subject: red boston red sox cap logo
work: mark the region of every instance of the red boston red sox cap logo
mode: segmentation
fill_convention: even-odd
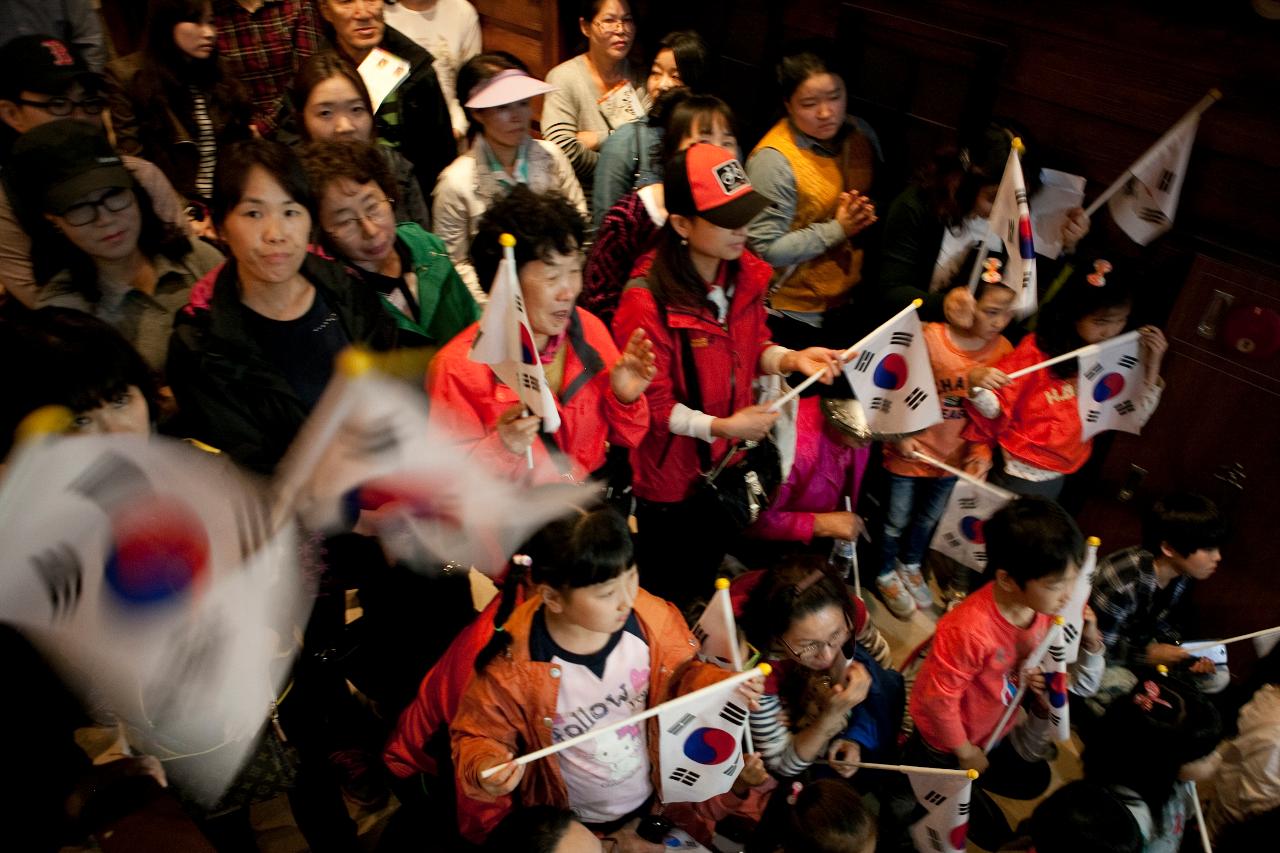
[[[48,39],[41,42],[41,45],[48,49],[51,55],[54,65],[59,66],[70,66],[74,64],[74,58],[65,44],[57,39]]]

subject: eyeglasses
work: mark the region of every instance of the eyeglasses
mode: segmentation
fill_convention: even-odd
[[[636,27],[635,19],[629,15],[622,18],[607,18],[593,21],[593,25],[602,33],[607,34],[614,32],[622,32],[622,33],[634,31]]]
[[[45,101],[38,101],[19,98],[16,103],[45,110],[52,115],[62,117],[72,115],[77,109],[88,115],[100,115],[106,106],[106,99],[98,97],[87,98],[82,100],[76,100],[64,97],[55,97]]]
[[[808,643],[798,648],[791,647],[784,638],[779,637],[780,641],[787,650],[798,659],[813,659],[828,648],[838,649],[844,645],[853,633],[846,616],[846,624],[828,642],[816,641]]]
[[[363,215],[351,215],[333,223],[329,230],[334,236],[356,238],[360,236],[360,229],[363,222],[367,221],[377,226],[384,226],[388,224],[394,219],[393,212],[394,199],[385,198],[371,204],[363,211]]]
[[[111,212],[121,212],[134,204],[134,196],[131,190],[124,188],[112,188],[95,201],[78,204],[66,209],[61,215],[67,224],[74,226],[81,226],[88,225],[97,220],[99,207]]]

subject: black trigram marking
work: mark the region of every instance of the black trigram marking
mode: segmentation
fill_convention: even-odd
[[[912,333],[906,332],[892,332],[890,338],[890,345],[905,347],[910,347],[914,337]]]
[[[526,388],[535,392],[539,392],[540,386],[540,382],[536,375],[529,373],[521,373],[520,378],[521,384]]]
[[[1115,405],[1115,409],[1119,415],[1128,415],[1135,411],[1136,407],[1131,400],[1125,400]]]
[[[931,847],[935,851],[944,851],[945,849],[942,844],[941,838],[938,832],[932,827],[926,827],[927,838]]]
[[[70,489],[98,505],[103,511],[109,513],[124,500],[152,491],[150,482],[144,471],[133,461],[117,453],[108,452],[91,464],[86,471],[71,484]]]
[[[700,622],[693,627],[692,632],[693,634],[700,644],[704,645],[708,637],[708,633],[702,627]]]
[[[1143,207],[1136,212],[1139,219],[1154,225],[1163,225],[1168,224],[1169,220],[1165,213],[1157,208],[1151,207]]]
[[[1103,370],[1103,366],[1099,363],[1095,363],[1084,375],[1087,380],[1091,381],[1097,377]]]
[[[739,768],[736,760],[726,768],[723,774],[730,777],[736,776]]]
[[[394,452],[401,444],[391,416],[384,416],[361,424],[344,424],[341,429],[339,446],[343,448],[344,454],[350,458],[358,458],[383,455]]]
[[[1068,643],[1074,643],[1079,632],[1077,628],[1074,624],[1068,622],[1063,625],[1063,633],[1065,638]]]
[[[923,801],[936,807],[942,805],[948,798],[947,796],[933,789],[931,789],[922,799]]]
[[[514,302],[516,309],[519,314],[525,314],[525,308],[521,292],[517,289],[514,293]]]
[[[1048,652],[1053,661],[1057,663],[1060,663],[1064,661],[1066,656],[1065,649],[1061,646],[1054,644],[1049,647]]]
[[[55,620],[69,616],[76,609],[83,587],[83,568],[77,554],[71,546],[63,543],[31,557],[32,567],[44,585],[48,596]]]
[[[1096,409],[1092,409],[1087,413],[1086,418],[1087,423],[1094,423],[1098,422],[1100,415],[1100,411]]]
[[[865,372],[869,367],[875,356],[873,352],[864,350],[859,356],[855,362],[853,367],[856,372]]]
[[[207,683],[219,670],[221,659],[231,640],[224,620],[216,613],[193,626],[175,641],[175,646],[156,678],[146,688],[148,718],[153,725],[163,726],[189,715],[194,709],[182,705],[191,701],[189,693],[178,685],[196,685]]]
[[[1126,354],[1119,358],[1117,361],[1118,366],[1125,369],[1131,369],[1139,363],[1139,359],[1131,354]]]
[[[1049,719],[1055,728],[1060,726],[1062,721],[1061,714],[1051,709],[1049,713]]]
[[[963,543],[954,533],[947,532],[943,534],[944,541],[950,546],[954,548],[962,547]]]
[[[892,403],[888,398],[877,396],[872,399],[870,407],[872,410],[881,411],[887,414],[891,411]]]
[[[960,508],[968,510],[976,509],[978,505],[978,499],[973,496],[965,496],[960,498],[959,498],[957,502]]]
[[[957,805],[957,814],[962,817],[968,817],[970,810],[970,801],[966,801]]]
[[[668,778],[675,782],[684,784],[690,787],[694,786],[700,777],[700,775],[694,771],[686,768],[681,767],[673,771]]]
[[[254,491],[238,496],[235,500],[235,518],[239,550],[242,561],[246,561],[270,539],[270,508],[264,497]]]
[[[721,712],[720,717],[731,725],[736,726],[741,726],[745,720],[747,715],[745,710],[731,702],[727,702]]]
[[[987,560],[987,556],[984,549],[979,548],[973,552],[972,557],[974,561],[985,566]]]
[[[916,410],[924,401],[928,399],[928,394],[918,387],[916,387],[906,396],[905,401],[909,408]]]
[[[1028,203],[1028,197],[1025,188],[1015,189],[1015,200],[1020,205]]]
[[[1167,169],[1163,171],[1157,185],[1158,191],[1167,193],[1171,187],[1173,182],[1176,178],[1176,173]]]
[[[667,730],[669,734],[676,735],[696,719],[695,715],[686,713],[670,727]]]

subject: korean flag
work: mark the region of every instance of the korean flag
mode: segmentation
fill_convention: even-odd
[[[917,312],[911,311],[902,315],[896,322],[883,327],[865,341],[861,350],[842,367],[856,397],[862,404],[870,430],[878,434],[903,434],[917,432],[942,421],[942,414],[928,352]]]
[[[1142,360],[1138,332],[1132,331],[1079,355],[1078,360],[1079,365],[1077,398],[1082,430],[1082,440],[1088,440],[1099,433],[1108,430],[1117,430],[1139,434],[1144,421],[1138,409],[1138,402],[1143,390],[1144,365]]]
[[[729,791],[742,766],[741,740],[748,717],[746,702],[736,693],[736,683],[729,683],[720,691],[712,691],[697,704],[685,705],[659,714],[660,736],[660,766],[662,777],[662,799],[663,803],[684,802],[701,802]]]
[[[1015,496],[993,486],[980,487],[963,480],[957,480],[946,509],[936,528],[930,547],[976,571],[984,571],[986,567],[986,553],[983,526],[992,515]]]

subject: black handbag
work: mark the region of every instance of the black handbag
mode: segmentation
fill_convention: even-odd
[[[712,465],[710,445],[699,439],[695,440],[702,469],[694,498],[708,521],[731,533],[739,532],[755,522],[768,505],[781,482],[781,457],[772,437],[768,436],[759,441],[733,442],[718,464]],[[687,398],[686,405],[695,410],[702,410],[702,400],[691,347],[686,330],[681,332],[683,369]]]

